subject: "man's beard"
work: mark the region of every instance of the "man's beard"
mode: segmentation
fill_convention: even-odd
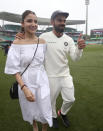
[[[55,26],[54,24],[54,28],[57,33],[63,33],[64,32],[65,26],[64,25],[60,25],[64,27],[64,28],[60,28],[60,26]]]

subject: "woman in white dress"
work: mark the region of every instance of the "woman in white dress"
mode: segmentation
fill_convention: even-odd
[[[42,131],[47,131],[47,122],[51,128],[52,124],[52,113],[50,97],[50,92],[48,78],[46,72],[44,68],[44,57],[46,50],[46,45],[44,40],[43,39],[39,39],[35,34],[36,31],[38,26],[37,19],[37,17],[35,13],[29,10],[27,10],[23,13],[22,18],[22,28],[25,33],[25,38],[20,40],[14,40],[13,44],[12,44],[8,53],[5,69],[5,73],[8,74],[13,74],[16,78],[19,84],[19,90],[18,88],[20,106],[22,111],[23,119],[33,125],[33,129],[34,131],[38,131],[38,127],[36,121],[38,121],[42,123]],[[28,65],[30,63],[31,63],[29,67],[27,69],[21,77],[20,75]],[[34,53],[37,47],[37,50],[37,51],[33,60],[32,59],[34,55]],[[38,49],[37,46],[37,44],[39,40]]]

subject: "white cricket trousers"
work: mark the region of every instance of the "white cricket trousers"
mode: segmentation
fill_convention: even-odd
[[[70,109],[72,105],[75,100],[74,93],[74,88],[73,81],[71,76],[67,77],[49,77],[49,82],[51,97],[52,112],[52,116],[53,118],[57,118],[56,107],[56,100],[59,94],[61,93],[61,94],[63,101],[61,109],[61,113],[64,115],[68,114],[67,113]]]

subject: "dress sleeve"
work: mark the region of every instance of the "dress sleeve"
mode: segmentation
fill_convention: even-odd
[[[44,55],[46,52],[47,48],[47,44],[43,44],[43,49]]]
[[[7,74],[17,74],[15,73],[20,72],[20,45],[16,45],[12,44],[10,48],[8,53],[5,67],[5,71],[3,71]]]

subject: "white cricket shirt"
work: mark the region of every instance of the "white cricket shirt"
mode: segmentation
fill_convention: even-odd
[[[44,33],[39,37],[42,38],[47,42],[47,50],[45,56],[45,67],[49,78],[50,77],[55,77],[70,76],[70,73],[68,63],[69,62],[68,60],[68,56],[69,54],[72,59],[72,60],[76,61],[77,60],[82,56],[82,52],[83,50],[78,49],[78,48],[75,44],[72,38],[66,35],[67,34],[62,34],[64,35],[58,38],[52,31],[50,32]]]

